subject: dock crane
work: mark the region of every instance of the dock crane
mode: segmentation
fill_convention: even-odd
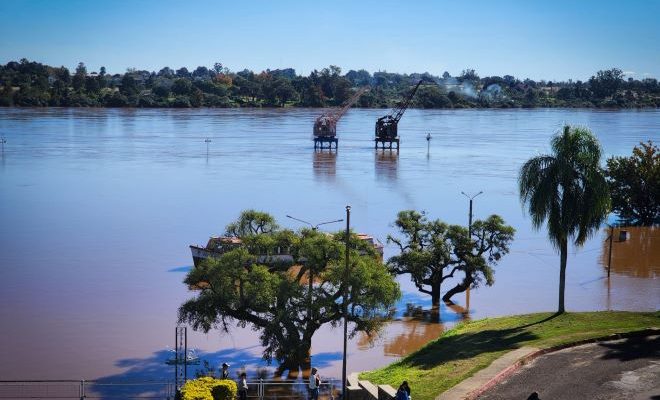
[[[322,149],[324,143],[329,143],[329,147],[332,148],[332,143],[335,143],[335,149],[337,148],[338,142],[336,135],[337,124],[340,119],[351,107],[369,88],[367,87],[362,87],[345,102],[343,103],[341,107],[330,110],[324,113],[316,119],[313,127],[314,139],[314,149],[318,146]]]
[[[377,149],[380,142],[384,150],[386,143],[389,143],[389,148],[392,149],[392,143],[396,143],[397,151],[399,148],[398,123],[409,106],[411,101],[422,82],[420,79],[419,81],[407,97],[404,102],[390,112],[391,113],[378,119],[375,126],[375,148]]]

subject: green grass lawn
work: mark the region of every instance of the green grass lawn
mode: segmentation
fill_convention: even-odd
[[[566,313],[556,316],[551,313],[530,314],[480,320],[461,324],[445,333],[419,350],[397,362],[380,369],[360,374],[360,379],[366,379],[376,384],[388,384],[396,388],[404,380],[408,381],[412,389],[412,397],[416,400],[431,400],[441,393],[486,367],[493,361],[508,351],[525,346],[544,348],[612,334],[633,331],[653,327],[660,327],[660,312],[649,313],[629,312],[587,312],[583,313]]]

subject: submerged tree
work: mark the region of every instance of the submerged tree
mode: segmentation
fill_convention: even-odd
[[[226,331],[234,324],[243,327],[250,326],[261,333],[260,338],[264,349],[263,358],[269,362],[276,360],[280,365],[278,373],[288,370],[292,373],[309,368],[311,342],[314,334],[323,324],[338,325],[344,316],[342,304],[344,287],[348,284],[347,316],[351,325],[351,335],[361,332],[373,335],[381,326],[389,310],[400,295],[399,287],[380,260],[373,247],[355,235],[350,236],[350,274],[345,275],[345,234],[330,235],[310,230],[295,232],[279,229],[270,215],[253,211],[243,212],[238,221],[227,226],[228,233],[237,233],[243,245],[226,252],[219,257],[207,260],[191,270],[184,282],[198,292],[195,297],[185,302],[179,309],[179,320],[205,332],[217,327]],[[309,285],[310,271],[313,276],[313,284]]]
[[[413,210],[399,211],[395,224],[404,238],[399,238],[389,235],[388,241],[396,244],[400,251],[399,255],[391,257],[388,261],[388,266],[391,272],[398,275],[409,274],[412,281],[420,292],[431,295],[433,306],[439,306],[442,282],[453,277],[457,271],[465,271],[465,278],[443,296],[442,300],[449,302],[452,296],[483,283],[490,287],[494,282],[493,268],[503,256],[507,254],[515,232],[514,228],[505,224],[502,218],[496,215],[492,215],[484,221],[476,220],[472,226],[472,237],[469,237],[468,229],[458,225],[449,225],[439,220],[431,221],[422,213]]]
[[[612,208],[625,222],[638,224],[647,226],[660,223],[660,150],[651,140],[646,143],[640,143],[640,147],[634,147],[632,157],[613,157],[608,159],[606,173],[612,199]]]
[[[551,242],[560,252],[560,271],[558,313],[564,313],[565,274],[568,250],[568,241],[572,240],[575,246],[582,246],[589,237],[598,229],[608,213],[610,201],[606,179],[600,166],[601,150],[599,142],[588,128],[580,127],[571,127],[567,125],[551,141],[552,154],[536,156],[527,161],[521,168],[518,180],[521,200],[527,207],[534,227],[538,229],[547,222],[548,234]]]

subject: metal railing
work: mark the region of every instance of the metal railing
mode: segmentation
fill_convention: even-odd
[[[261,380],[257,381],[248,381],[248,391],[247,398],[262,400],[267,399],[285,399],[306,400],[310,398],[310,395],[307,382],[298,380],[294,381],[276,380]],[[335,400],[338,396],[337,388],[341,388],[333,381],[321,383],[319,387],[319,400]]]
[[[108,400],[121,399],[152,399],[175,400],[176,389],[173,381],[155,381],[113,382],[77,380],[27,380],[23,381],[13,380],[11,381],[0,381],[0,399],[73,399],[77,400],[92,399],[104,399]],[[247,399],[270,400],[308,400],[310,396],[307,381],[265,380],[258,380],[248,381]],[[319,400],[335,400],[338,396],[340,387],[333,381],[320,383],[319,392]]]
[[[110,382],[99,381],[73,380],[27,380],[25,381],[0,381],[0,399],[124,399],[174,399],[176,393],[173,382],[169,381]]]

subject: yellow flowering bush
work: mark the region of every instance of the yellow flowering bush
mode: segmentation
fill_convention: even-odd
[[[237,393],[237,386],[234,381],[226,379],[222,380],[211,377],[203,377],[196,379],[187,381],[180,390],[180,400],[233,400]]]

